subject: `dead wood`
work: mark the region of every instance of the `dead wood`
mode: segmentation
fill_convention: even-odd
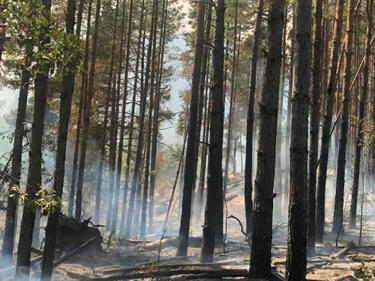
[[[69,252],[63,256],[58,260],[54,263],[54,267],[58,266],[60,264],[68,259],[72,257],[76,254],[84,249],[95,242],[97,239],[97,237],[93,237],[87,241],[79,246],[79,247]]]
[[[90,280],[94,281],[115,280],[122,280],[141,279],[146,278],[167,277],[185,275],[187,279],[190,274],[195,276],[200,275],[198,279],[203,277],[201,276],[206,276],[203,278],[212,278],[235,277],[247,277],[249,273],[248,270],[242,269],[223,269],[212,271],[205,269],[190,269],[186,270],[182,269],[178,269],[179,270],[157,271],[141,272],[129,274],[120,274],[107,276],[97,277],[99,276],[90,277],[68,272],[68,275],[73,278],[80,280]]]
[[[354,242],[350,241],[350,243],[349,241],[343,250],[342,248],[342,250],[335,254],[330,256],[332,260],[333,259],[337,259],[342,257],[346,255],[349,251],[355,247],[355,246]]]

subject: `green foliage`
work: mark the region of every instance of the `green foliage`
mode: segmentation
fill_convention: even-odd
[[[4,14],[7,19],[7,32],[11,40],[7,47],[8,60],[18,68],[27,67],[34,76],[37,73],[51,74],[55,73],[59,75],[63,74],[68,71],[73,71],[77,69],[80,64],[81,56],[81,50],[78,36],[71,34],[66,34],[59,24],[57,15],[49,12],[45,7],[40,0],[34,1],[26,1],[0,0],[0,6],[5,6]]]
[[[10,190],[10,197],[17,197],[22,204],[28,204],[32,208],[36,209],[40,209],[42,215],[47,216],[56,212],[61,208],[62,204],[62,199],[58,196],[56,194],[55,190],[48,188],[43,187],[36,193],[34,199],[30,200],[27,192],[22,190],[19,186],[14,185]]]

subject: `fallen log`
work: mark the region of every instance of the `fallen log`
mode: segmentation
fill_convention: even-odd
[[[91,277],[85,276],[75,273],[67,272],[68,276],[79,280],[86,281],[94,281],[117,280],[121,280],[142,279],[146,278],[167,277],[185,275],[188,277],[188,275],[203,275],[207,278],[217,278],[215,279],[226,277],[248,277],[248,270],[242,269],[222,269],[214,271],[207,271],[207,269],[190,269],[188,270],[177,270],[159,271],[155,271],[143,272],[128,274],[120,274],[100,277],[96,276]]]
[[[114,274],[119,273],[123,274],[136,271],[136,272],[143,271],[149,271],[153,269],[163,270],[170,269],[193,267],[197,268],[198,267],[208,267],[212,269],[214,267],[218,267],[228,265],[233,265],[233,263],[228,262],[226,263],[198,263],[176,264],[166,264],[162,265],[154,264],[149,264],[133,267],[125,267],[114,269],[102,270],[101,274]]]
[[[355,247],[355,246],[354,242],[350,241],[350,243],[349,241],[343,250],[342,248],[342,250],[335,254],[330,256],[332,260],[333,259],[337,259],[342,257],[346,255],[349,251]]]

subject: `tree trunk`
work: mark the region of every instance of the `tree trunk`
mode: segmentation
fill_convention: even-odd
[[[117,30],[119,7],[119,0],[116,0],[115,17],[114,26],[114,30],[111,49],[111,58],[109,74],[108,85],[108,95],[111,96],[111,111],[110,126],[109,149],[109,158],[108,162],[109,172],[109,189],[107,195],[107,206],[106,229],[107,231],[111,229],[112,210],[113,192],[114,184],[115,162],[116,147],[117,125],[117,121],[118,115],[116,115],[116,111],[118,98],[115,82],[113,79],[114,73],[114,58],[116,49],[117,39]],[[121,34],[121,38],[124,36]]]
[[[23,139],[25,133],[24,126],[27,106],[27,102],[30,79],[30,73],[25,67],[22,71],[21,86],[19,94],[17,114],[15,130],[13,143],[11,176],[9,182],[9,195],[7,199],[7,207],[6,214],[4,235],[2,247],[2,258],[7,259],[12,259],[14,246],[14,242],[17,220],[17,205],[18,199],[17,195],[12,190],[12,186],[20,186],[20,181],[22,165]]]
[[[207,193],[207,201],[205,213],[205,222],[203,228],[203,241],[201,253],[201,262],[207,262],[212,261],[215,245],[215,229],[217,226],[217,214],[222,207],[223,195],[222,159],[224,120],[224,101],[223,97],[224,93],[223,85],[224,55],[224,34],[225,30],[224,26],[225,16],[225,0],[218,0],[216,6],[216,19],[215,42],[215,46],[213,50],[213,76],[212,101],[212,106],[210,115],[210,140],[208,162]]]
[[[350,228],[355,228],[356,226],[357,203],[358,195],[359,180],[360,170],[361,156],[364,144],[365,115],[368,97],[369,81],[369,68],[371,52],[371,48],[372,26],[373,0],[366,0],[367,27],[366,42],[365,57],[365,61],[363,69],[363,84],[360,98],[360,102],[358,116],[358,123],[355,153],[354,165],[352,194],[350,210]]]
[[[82,200],[83,184],[85,168],[86,153],[89,135],[90,118],[91,112],[92,101],[94,93],[94,82],[96,57],[97,43],[98,32],[100,23],[100,0],[97,0],[97,5],[96,10],[94,32],[93,39],[93,43],[91,53],[91,57],[90,70],[88,80],[88,87],[86,105],[86,109],[84,113],[82,138],[81,147],[81,152],[80,157],[78,178],[77,185],[76,202],[75,217],[77,220],[81,220],[82,208]]]
[[[308,151],[309,111],[309,99],[311,68],[311,24],[312,0],[297,0],[296,5],[296,72],[295,89],[292,101],[292,124],[290,154],[290,195],[289,216],[288,247],[286,273],[286,281],[299,280],[305,280],[306,272],[307,213],[307,188],[308,184],[307,179]]]
[[[156,91],[154,112],[153,123],[152,139],[151,156],[151,166],[150,189],[149,220],[149,225],[148,232],[152,234],[153,228],[154,203],[154,199],[156,176],[156,166],[157,146],[157,142],[159,130],[159,116],[161,96],[161,87],[163,75],[164,57],[165,50],[166,32],[166,26],[168,19],[168,0],[163,0],[163,7],[161,23],[161,28],[159,44],[158,72],[157,85]]]
[[[271,262],[272,228],[273,196],[275,166],[275,152],[277,128],[278,107],[281,58],[284,12],[284,0],[273,0],[270,2],[268,26],[268,49],[265,74],[265,78],[260,106],[260,126],[257,158],[257,174],[255,184],[254,213],[254,220],[252,240],[251,259],[250,274],[251,278],[267,278],[271,277]]]
[[[89,1],[87,19],[87,23],[86,38],[84,55],[83,62],[83,68],[81,80],[80,97],[78,113],[77,123],[75,144],[74,148],[74,152],[72,168],[72,176],[70,186],[68,213],[69,216],[73,216],[74,202],[76,189],[77,170],[79,151],[81,132],[82,120],[82,116],[86,99],[87,93],[87,76],[88,70],[89,50],[90,36],[91,18],[92,4],[92,0]],[[78,20],[80,20],[79,23],[81,23],[82,17],[83,4],[84,0],[81,0],[79,8]],[[76,34],[79,38],[80,34],[81,24],[77,24]]]
[[[154,94],[155,86],[155,79],[157,68],[157,63],[156,59],[157,53],[156,45],[157,41],[157,29],[158,19],[159,1],[157,0],[154,7],[153,12],[153,21],[152,25],[154,25],[153,33],[152,38],[153,36],[152,43],[153,43],[152,50],[151,73],[150,88],[149,102],[148,123],[148,128],[146,142],[146,153],[144,179],[144,184],[142,204],[140,236],[142,240],[145,237],[146,229],[146,219],[147,205],[149,184],[150,168],[151,147],[152,125],[152,113],[155,106]]]
[[[192,181],[197,177],[194,177],[194,172],[196,172],[195,166],[196,166],[194,155],[195,155],[196,144],[197,128],[198,106],[199,90],[202,65],[202,59],[204,44],[204,27],[205,5],[204,0],[199,0],[197,8],[197,22],[195,36],[195,46],[194,67],[192,77],[191,99],[190,108],[189,127],[185,163],[183,196],[182,203],[182,209],[179,234],[179,242],[177,252],[177,256],[186,256],[187,254],[191,212],[192,197],[193,187],[196,183]]]
[[[145,2],[146,1],[142,0],[140,21],[139,28],[136,58],[135,74],[134,81],[132,102],[132,106],[130,118],[129,133],[129,137],[127,149],[127,155],[125,171],[125,180],[123,198],[123,202],[121,214],[120,233],[123,234],[124,232],[126,212],[126,207],[128,192],[129,183],[130,163],[132,153],[132,149],[134,129],[135,110],[136,100],[138,85],[139,67],[142,42],[143,25],[144,19],[144,12]],[[141,75],[143,78],[144,47],[144,43],[142,50],[141,70]],[[130,24],[128,22],[128,27]]]
[[[40,190],[41,178],[42,150],[41,152],[44,129],[44,117],[46,105],[48,86],[48,75],[42,72],[36,73],[34,96],[34,105],[32,129],[29,154],[29,164],[26,189],[28,200],[26,204],[24,205],[20,232],[20,240],[18,246],[18,250],[16,272],[16,280],[28,280],[30,269],[30,261],[33,231],[35,219],[35,209],[31,204],[36,197],[36,193]],[[49,43],[49,38],[44,34],[48,34],[48,30],[50,22],[51,12],[51,0],[43,0],[42,2],[43,10],[40,16],[44,18],[47,22],[43,35],[40,35],[39,40],[39,48],[43,49],[45,45]]]
[[[261,30],[262,26],[261,26],[263,14],[264,0],[258,0],[258,6],[255,26],[253,48],[252,48],[251,71],[249,99],[247,119],[246,147],[245,170],[245,186],[244,191],[245,203],[246,225],[246,230],[247,234],[250,234],[252,230],[253,212],[253,203],[252,199],[253,185],[252,180],[253,158],[253,145],[254,123],[254,117],[255,97],[256,91],[257,71],[258,51],[260,42]]]
[[[56,157],[54,177],[54,189],[58,198],[62,198],[63,193],[65,169],[66,146],[71,109],[73,91],[74,91],[75,70],[76,68],[74,64],[67,66],[66,73],[63,78],[62,91],[60,99],[60,113]],[[59,215],[61,207],[59,206],[55,212],[49,215],[48,219],[42,265],[41,280],[46,281],[51,280],[53,269],[53,263],[55,254],[58,223]],[[66,34],[74,34],[74,29],[76,2],[75,0],[68,0],[67,6],[66,25]],[[97,14],[99,13],[100,1],[97,2]]]
[[[234,27],[233,48],[232,70],[231,81],[231,85],[230,106],[228,120],[228,127],[226,147],[226,154],[224,172],[224,182],[223,186],[224,190],[224,195],[225,197],[228,181],[229,163],[231,156],[232,129],[233,125],[233,118],[234,112],[233,114],[235,99],[236,79],[237,61],[236,63],[237,55],[237,39],[238,17],[238,0],[236,0],[234,5],[235,5]]]
[[[142,164],[142,155],[144,136],[144,131],[146,108],[146,100],[148,93],[149,80],[150,76],[151,60],[153,41],[154,29],[156,28],[155,24],[155,20],[153,18],[151,26],[148,43],[147,58],[144,86],[141,92],[141,105],[139,122],[140,122],[138,139],[136,157],[134,168],[131,190],[128,210],[126,224],[124,234],[125,237],[130,237],[133,220],[133,216],[135,201],[136,189],[141,180],[140,173],[141,168]],[[158,9],[157,8],[158,0],[153,0],[153,17],[156,16],[154,11]]]
[[[126,51],[125,56],[124,79],[124,90],[123,94],[121,114],[120,129],[120,136],[118,146],[117,163],[117,167],[115,191],[112,214],[109,213],[108,216],[112,216],[112,219],[107,223],[111,224],[111,231],[116,231],[117,225],[118,213],[118,209],[120,193],[121,176],[122,168],[123,146],[124,145],[125,127],[126,107],[128,92],[128,71],[129,67],[130,47],[130,43],[132,31],[133,1],[130,1],[129,12],[129,23],[126,38]],[[123,5],[121,32],[120,55],[118,68],[117,91],[118,91],[117,95],[119,96],[120,89],[121,83],[122,65],[123,55],[123,48],[125,32],[125,19],[126,1],[124,0]]]
[[[311,100],[310,123],[310,140],[309,163],[308,200],[308,218],[307,241],[307,252],[309,256],[313,256],[315,253],[315,224],[316,218],[315,214],[316,198],[316,179],[317,173],[318,151],[319,142],[320,108],[321,83],[322,69],[323,40],[322,39],[322,12],[323,0],[317,0],[315,7],[314,20],[315,18],[314,31],[313,56],[312,69],[312,81]]]
[[[333,113],[333,109],[336,87],[336,76],[340,44],[341,40],[341,35],[344,0],[336,0],[336,13],[334,30],[332,51],[330,59],[331,63],[329,71],[329,77],[326,92],[326,104],[321,143],[321,148],[319,166],[319,172],[317,192],[316,229],[316,241],[323,241],[325,218],[325,196],[327,173],[329,151],[331,134],[331,129]]]
[[[346,160],[346,152],[348,136],[351,95],[350,87],[351,81],[352,69],[351,71],[352,51],[353,23],[355,19],[353,19],[356,0],[348,0],[347,14],[348,16],[347,22],[345,46],[345,67],[344,90],[344,94],[342,104],[341,132],[339,146],[337,170],[335,203],[332,233],[337,233],[343,230],[344,195]]]

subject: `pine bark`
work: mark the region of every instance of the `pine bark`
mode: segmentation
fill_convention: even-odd
[[[272,0],[270,3],[268,25],[268,49],[265,73],[265,77],[260,106],[260,123],[257,159],[257,174],[255,184],[254,213],[254,222],[252,236],[252,243],[250,273],[251,278],[271,278],[271,262],[272,228],[273,195],[275,168],[275,154],[277,127],[280,76],[284,10],[284,0]]]
[[[356,0],[348,0],[347,14],[348,16],[347,21],[345,45],[345,62],[344,93],[342,103],[342,112],[341,125],[338,156],[336,184],[336,190],[334,211],[333,226],[332,232],[337,233],[343,230],[344,197],[345,177],[347,148],[349,125],[351,94],[350,88],[352,72],[351,66],[352,56],[352,45],[354,14],[355,4]]]
[[[72,167],[72,176],[70,186],[68,213],[69,216],[73,216],[74,205],[76,189],[77,171],[79,152],[81,133],[82,122],[82,118],[87,92],[87,77],[89,56],[90,34],[91,20],[92,4],[92,0],[89,1],[87,20],[87,26],[86,35],[84,56],[83,61],[83,68],[81,80],[80,97],[78,113],[75,144]],[[83,0],[81,0],[80,4],[77,25],[76,34],[79,38],[80,34],[83,8]]]
[[[116,2],[114,28],[111,50],[111,59],[109,72],[108,85],[108,94],[111,98],[110,107],[111,107],[110,126],[109,149],[109,158],[108,162],[109,174],[109,188],[107,198],[107,205],[106,230],[110,230],[112,225],[111,223],[112,215],[112,207],[114,183],[115,169],[115,156],[116,152],[117,120],[118,116],[117,112],[117,108],[118,96],[116,90],[116,84],[113,80],[116,76],[114,73],[114,58],[116,50],[117,40],[117,29],[118,21],[119,5],[120,1],[118,0]],[[123,34],[121,34],[122,39]]]
[[[150,199],[149,208],[149,223],[148,232],[152,234],[153,228],[154,204],[154,198],[156,178],[157,150],[157,143],[159,131],[159,121],[160,104],[162,95],[161,90],[163,75],[164,58],[166,38],[166,26],[168,18],[168,0],[164,0],[162,5],[163,9],[162,11],[161,28],[159,44],[158,72],[158,75],[156,88],[155,101],[153,123],[152,128],[153,128],[152,132],[151,159],[151,170],[152,172],[150,176],[150,192],[149,201]]]
[[[204,0],[199,0],[197,8],[197,22],[195,34],[195,48],[194,65],[192,77],[191,102],[190,106],[189,127],[184,172],[184,182],[182,204],[182,209],[179,233],[179,240],[177,252],[177,256],[186,256],[187,254],[190,222],[192,202],[192,194],[195,183],[192,179],[195,179],[194,174],[196,171],[195,167],[196,165],[194,156],[196,147],[197,137],[198,102],[200,81],[202,65],[202,59],[204,44],[204,27],[205,5]]]
[[[350,210],[350,223],[349,221],[350,228],[355,228],[356,226],[357,204],[358,198],[359,178],[360,172],[361,156],[363,148],[365,144],[364,141],[365,119],[366,113],[365,113],[368,100],[369,82],[369,70],[371,51],[371,47],[372,27],[373,23],[372,18],[373,8],[373,0],[366,0],[367,29],[366,36],[365,62],[363,69],[363,78],[362,82],[363,84],[361,93],[360,98],[359,110],[358,115],[358,123],[357,133],[354,164],[353,181],[352,194]]]
[[[72,98],[74,89],[75,71],[75,65],[68,65],[67,70],[66,68],[67,73],[63,78],[62,91],[60,99],[60,113],[58,133],[56,159],[54,178],[54,183],[53,187],[56,193],[55,194],[58,198],[62,198],[63,193],[65,169],[66,146],[67,142],[68,130],[71,110]],[[41,281],[50,281],[53,270],[53,263],[55,254],[57,233],[59,218],[61,207],[59,206],[55,212],[49,215],[46,230],[45,244],[44,248],[42,265],[41,276]],[[67,6],[66,27],[66,34],[74,34],[74,29],[75,17],[76,1],[74,0],[68,0]],[[100,1],[97,2],[97,14],[99,13]]]
[[[327,88],[325,92],[326,96],[326,104],[321,143],[321,148],[319,166],[319,173],[317,191],[316,230],[316,241],[320,242],[323,241],[325,218],[325,195],[327,174],[329,150],[330,143],[334,101],[336,89],[337,68],[340,44],[341,42],[341,32],[343,20],[343,12],[344,0],[336,0],[336,12],[335,21],[332,50],[330,58],[331,63],[329,68],[328,83]]]
[[[36,193],[40,190],[41,180],[42,150],[41,152],[44,130],[44,117],[46,106],[48,86],[48,68],[46,73],[41,71],[37,73],[35,78],[34,103],[33,119],[29,155],[29,163],[26,190],[28,196],[28,200],[23,209],[23,213],[21,222],[20,237],[22,237],[19,242],[18,247],[16,274],[16,280],[27,280],[30,272],[30,261],[33,231],[35,220],[35,209],[31,204],[36,197]],[[51,9],[51,0],[42,0],[43,9],[42,16],[50,23]],[[49,43],[49,37],[41,35],[39,39],[40,47],[42,48]],[[43,35],[48,33],[48,25],[45,28]]]
[[[203,228],[203,242],[201,252],[201,262],[207,262],[212,261],[215,245],[215,235],[217,224],[217,214],[222,207],[223,193],[222,161],[224,120],[224,90],[223,86],[224,68],[224,39],[225,29],[224,25],[225,17],[225,0],[218,0],[216,6],[216,19],[215,42],[215,47],[213,50],[213,76],[212,101],[212,106],[210,116],[210,140],[208,160],[207,195],[207,201],[205,213],[205,220]]]
[[[125,132],[126,107],[128,92],[128,75],[129,63],[130,51],[129,46],[130,44],[132,31],[131,28],[133,9],[133,1],[131,1],[129,7],[129,15],[130,23],[129,28],[126,33],[126,51],[125,56],[124,79],[124,87],[121,112],[120,130],[120,134],[118,146],[117,163],[117,169],[115,187],[115,195],[114,197],[112,214],[107,214],[113,218],[107,223],[111,223],[111,231],[116,231],[117,226],[120,191],[123,151]],[[116,94],[119,96],[120,89],[121,83],[122,65],[123,55],[123,48],[125,32],[125,19],[126,1],[123,1],[123,6],[121,31],[120,55],[118,68],[117,89],[118,93]]]
[[[150,77],[151,61],[153,41],[154,30],[156,27],[154,18],[156,15],[158,0],[153,0],[153,11],[152,15],[153,19],[149,36],[147,54],[147,60],[145,72],[144,84],[143,88],[141,92],[141,105],[139,121],[139,130],[136,157],[134,168],[130,197],[124,234],[125,237],[130,237],[132,227],[133,223],[133,219],[134,207],[136,198],[136,191],[137,187],[141,180],[141,172],[140,172],[142,165],[142,154],[144,138],[145,117],[146,113],[146,100],[149,93],[149,83]]]
[[[245,203],[246,225],[246,230],[247,234],[250,234],[252,230],[253,214],[253,202],[252,198],[253,188],[252,178],[253,162],[253,150],[254,142],[253,144],[254,126],[254,118],[255,98],[256,92],[257,70],[258,55],[261,32],[262,32],[261,27],[263,14],[264,4],[264,0],[258,0],[258,6],[255,26],[253,47],[252,48],[251,70],[250,85],[249,98],[247,120],[246,147],[245,170],[245,186],[244,191]]]
[[[308,147],[309,119],[309,99],[311,68],[311,38],[312,0],[297,0],[296,5],[296,72],[295,89],[292,101],[292,124],[290,154],[290,195],[289,216],[288,247],[286,273],[286,281],[299,280],[306,280],[306,256],[307,234],[307,183]]]
[[[76,202],[75,217],[78,221],[81,219],[82,209],[82,202],[83,184],[84,178],[85,166],[87,147],[89,136],[89,129],[90,123],[91,109],[94,92],[95,65],[96,61],[97,40],[100,22],[100,0],[97,0],[97,5],[96,9],[95,22],[91,55],[90,69],[88,79],[87,98],[86,103],[86,107],[84,112],[83,121],[83,126],[81,148],[80,160],[79,165],[76,198]]]
[[[148,128],[146,140],[146,155],[145,162],[143,194],[142,203],[141,221],[140,236],[142,240],[145,237],[146,231],[146,225],[147,207],[149,187],[150,169],[151,145],[152,129],[153,122],[152,113],[154,109],[155,105],[154,93],[155,89],[155,82],[157,67],[157,50],[156,46],[157,40],[157,27],[158,19],[159,1],[157,0],[155,4],[155,8],[153,11],[154,15],[153,18],[153,22],[154,28],[152,37],[153,37],[152,43],[153,43],[152,49],[151,72],[150,87],[148,119]]]
[[[231,83],[230,107],[229,109],[228,124],[227,138],[226,147],[226,154],[224,172],[224,186],[223,184],[224,192],[225,197],[227,187],[229,168],[229,162],[231,157],[231,153],[232,147],[231,148],[232,138],[233,115],[235,100],[236,79],[237,61],[236,63],[237,55],[237,40],[238,18],[238,0],[236,0],[234,5],[235,5],[234,25],[233,48],[232,68]]]
[[[138,84],[139,69],[141,53],[141,49],[142,45],[143,45],[142,51],[141,68],[141,75],[143,78],[143,72],[144,50],[144,46],[142,38],[144,21],[144,13],[145,1],[143,0],[141,7],[141,13],[139,27],[138,40],[137,47],[135,73],[133,89],[132,104],[130,119],[129,132],[129,137],[127,149],[127,155],[125,171],[125,180],[123,198],[122,203],[123,201],[121,214],[120,231],[122,235],[124,233],[126,212],[126,206],[128,194],[129,182],[130,168],[130,164],[132,153],[132,149],[134,129],[135,110]],[[128,22],[128,26],[130,25]]]
[[[315,18],[314,31],[313,56],[312,69],[311,109],[310,114],[310,140],[308,189],[308,218],[307,241],[307,251],[309,256],[315,255],[315,227],[316,217],[315,213],[316,199],[316,179],[317,173],[318,151],[319,142],[320,108],[321,85],[322,69],[322,62],[321,60],[323,52],[322,23],[322,12],[323,0],[317,0],[315,4],[314,20]]]
[[[30,73],[25,67],[22,71],[21,86],[19,93],[17,114],[12,153],[12,164],[11,173],[9,181],[9,195],[7,199],[7,206],[5,224],[4,235],[2,247],[2,257],[5,259],[12,258],[14,247],[14,242],[17,220],[16,222],[17,214],[17,205],[18,199],[17,194],[14,194],[11,187],[20,185],[20,181],[22,165],[23,139],[25,134],[24,125],[26,113],[30,79]]]

